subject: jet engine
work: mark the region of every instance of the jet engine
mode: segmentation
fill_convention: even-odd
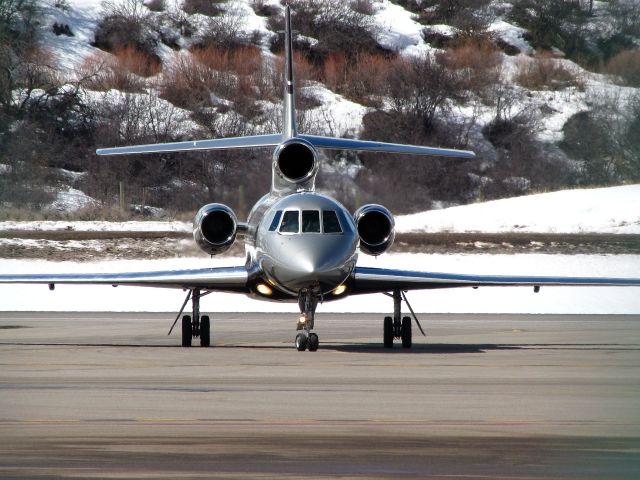
[[[231,208],[222,204],[213,203],[206,205],[199,210],[194,220],[193,229],[194,238],[199,247],[208,254],[213,255],[222,253],[229,249],[234,242],[238,231],[238,222],[236,216]]]
[[[360,247],[362,251],[368,254],[377,256],[383,253],[391,247],[395,238],[395,222],[393,216],[389,210],[381,205],[373,204],[369,204],[361,207],[354,213],[354,220],[360,240]]]
[[[295,183],[299,184],[313,179],[318,170],[319,165],[316,151],[312,145],[305,141],[298,139],[280,144],[274,152],[274,162],[277,168],[277,172],[289,183]]]

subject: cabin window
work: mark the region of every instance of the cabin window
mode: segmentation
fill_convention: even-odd
[[[280,227],[279,231],[282,233],[299,233],[299,211],[285,211],[283,217]]]
[[[320,212],[316,210],[302,210],[302,233],[320,233]]]
[[[323,210],[323,229],[324,233],[343,233],[337,216],[335,211],[331,210]]]
[[[269,231],[274,231],[276,230],[282,216],[282,210],[278,210],[275,214],[269,228]]]

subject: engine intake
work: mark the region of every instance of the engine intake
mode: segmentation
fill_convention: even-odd
[[[381,205],[373,204],[369,204],[361,207],[354,213],[354,220],[360,240],[360,248],[365,253],[376,256],[381,254],[388,250],[392,245],[395,238],[395,222],[393,216],[389,210]]]
[[[277,166],[278,171],[284,179],[291,183],[302,183],[312,178],[318,170],[318,162],[317,155],[312,145],[299,140],[294,140],[281,145],[274,151],[274,160]]]
[[[216,203],[206,205],[199,210],[194,220],[193,229],[194,238],[199,247],[204,251],[211,255],[219,254],[228,250],[235,241],[238,229],[238,224],[236,216],[231,208],[225,205]]]

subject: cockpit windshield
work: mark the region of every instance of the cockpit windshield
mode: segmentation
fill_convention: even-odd
[[[336,210],[324,210],[321,212],[317,210],[290,210],[284,211],[279,210],[275,214],[269,229],[271,231],[278,229],[278,232],[287,234],[308,233],[342,234],[343,232]]]
[[[282,233],[299,233],[299,211],[285,211],[283,217],[280,227],[279,231]]]
[[[324,233],[343,233],[337,216],[335,211],[331,210],[323,210],[323,229]]]
[[[302,233],[320,233],[320,212],[316,210],[302,210]]]

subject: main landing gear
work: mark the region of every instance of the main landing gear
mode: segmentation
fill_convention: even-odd
[[[319,339],[318,335],[310,331],[314,328],[314,320],[315,312],[318,302],[318,297],[309,291],[302,291],[299,296],[298,301],[301,314],[297,326],[298,333],[295,338],[295,345],[298,351],[303,351],[307,349],[312,352],[317,351],[319,346]]]
[[[190,290],[178,314],[174,323],[169,332],[170,335],[177,321],[184,310],[187,303],[191,298],[192,304],[192,315],[182,315],[182,347],[191,347],[193,338],[200,338],[200,347],[210,347],[210,317],[206,315],[200,315],[200,298],[211,292],[201,293],[201,289],[197,289]]]
[[[403,299],[406,303],[416,323],[422,334],[426,336],[403,291],[398,290],[394,290],[392,294],[385,294],[392,297],[394,302],[394,310],[393,317],[389,316],[384,318],[383,331],[383,338],[384,348],[393,348],[394,339],[401,339],[402,347],[408,349],[412,347],[412,328],[411,317],[407,316],[401,317],[401,303]]]

